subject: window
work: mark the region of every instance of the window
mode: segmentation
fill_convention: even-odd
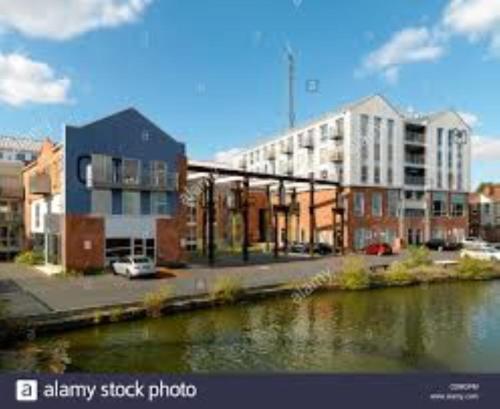
[[[438,128],[437,133],[438,133],[437,138],[437,142],[439,147],[442,147],[443,143],[443,132],[444,132],[443,128]]]
[[[140,215],[140,192],[123,191],[122,196],[123,215]]]
[[[125,184],[136,185],[140,184],[140,161],[133,159],[123,159],[123,181]]]
[[[434,193],[432,199],[432,215],[433,217],[437,217],[446,216],[447,212],[447,201],[446,194],[444,193]]]
[[[336,120],[336,127],[337,133],[339,136],[343,136],[344,134],[344,118],[340,118]]]
[[[382,194],[380,193],[373,193],[372,196],[372,215],[375,217],[382,217],[383,213],[382,208]]]
[[[167,163],[163,161],[152,161],[151,167],[152,169],[152,182],[153,186],[161,187],[165,187],[167,184]]]
[[[393,179],[394,179],[393,171],[392,167],[389,167],[387,170],[387,183],[388,185],[392,185],[394,183]]]
[[[26,155],[23,153],[20,153],[16,154],[16,159],[20,161],[25,161],[26,159]]]
[[[151,196],[152,212],[152,214],[159,215],[167,215],[168,213],[168,207],[167,194],[164,192],[153,192]]]
[[[112,195],[110,190],[93,190],[91,194],[91,210],[93,214],[108,215],[112,213]]]
[[[368,183],[369,174],[368,173],[368,166],[364,165],[361,168],[361,183]]]
[[[363,113],[360,117],[360,126],[361,136],[363,137],[367,137],[368,135],[369,117],[368,115],[364,114]]]
[[[40,228],[41,224],[41,211],[40,204],[35,204],[34,214],[35,213],[34,218],[35,220],[34,219],[35,228]]]
[[[399,197],[399,195],[398,191],[392,190],[388,192],[388,213],[390,217],[397,217],[398,215]]]
[[[466,199],[464,195],[454,194],[451,198],[451,216],[456,217],[463,217],[465,214],[465,205]]]
[[[328,125],[325,124],[320,127],[320,137],[321,141],[326,141],[328,138]]]
[[[355,192],[354,197],[354,214],[355,216],[360,217],[364,216],[364,194],[361,192]]]
[[[389,144],[393,144],[394,142],[394,137],[395,121],[391,119],[390,118],[387,122],[387,130],[388,142]]]
[[[354,244],[355,250],[360,250],[364,248],[365,246],[365,229],[356,229],[354,233]]]
[[[109,156],[98,154],[93,154],[91,159],[92,163],[92,178],[94,182],[101,183],[112,183],[112,158]]]
[[[381,182],[380,167],[378,166],[377,165],[374,169],[374,183],[376,184],[380,184]]]

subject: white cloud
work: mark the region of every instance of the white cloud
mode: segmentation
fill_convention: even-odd
[[[215,162],[217,162],[225,164],[231,164],[231,159],[233,159],[235,155],[236,155],[242,152],[242,150],[238,148],[234,148],[226,151],[221,151],[215,154],[214,159]]]
[[[500,0],[451,0],[444,12],[442,20],[443,26],[453,34],[463,35],[474,41],[483,38],[489,39],[491,51],[495,54],[500,55]]]
[[[498,162],[498,158],[500,157],[500,138],[489,137],[481,136],[472,136],[472,157],[474,161],[493,161]]]
[[[481,125],[481,123],[478,116],[472,113],[468,112],[459,112],[459,114],[464,121],[472,128],[473,128],[477,127]]]
[[[391,82],[397,81],[401,65],[419,62],[434,61],[440,58],[444,54],[444,49],[439,41],[438,36],[425,27],[414,27],[402,30],[394,34],[390,40],[379,48],[368,55],[363,62],[362,71],[366,73],[382,73],[385,78]]]
[[[28,37],[44,38],[56,40],[65,40],[99,28],[114,27],[137,20],[153,0],[0,0],[0,28],[16,31]]]
[[[67,77],[57,77],[51,67],[45,63],[41,62],[35,61],[21,54],[0,54],[0,101],[13,106],[19,106],[29,103],[34,103],[55,104],[68,102],[68,93],[71,82]]]

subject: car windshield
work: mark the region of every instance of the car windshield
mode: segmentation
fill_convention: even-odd
[[[141,264],[148,263],[151,261],[147,258],[143,257],[137,257],[132,259],[132,261],[136,264]]]

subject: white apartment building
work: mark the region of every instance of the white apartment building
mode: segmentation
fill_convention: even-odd
[[[398,237],[408,243],[421,243],[433,237],[459,241],[467,232],[467,196],[470,189],[471,148],[470,137],[472,131],[458,113],[450,110],[428,115],[411,115],[401,112],[384,97],[375,95],[360,100],[281,133],[267,141],[245,150],[231,159],[231,166],[265,173],[290,174],[340,181],[345,189],[344,199],[347,222],[347,246],[361,248],[373,241],[392,241]]]

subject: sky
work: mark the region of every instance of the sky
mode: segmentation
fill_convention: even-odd
[[[376,93],[383,94],[401,109],[424,113],[450,108],[460,112],[473,128],[473,181],[500,181],[500,0],[353,0],[347,1],[317,0],[0,0],[0,134],[60,140],[64,124],[80,125],[129,107],[134,106],[176,138],[186,143],[189,156],[195,159],[218,159],[235,148],[248,146],[287,125],[287,70],[284,48],[290,47],[296,56],[297,117],[300,121],[334,109],[340,105]]]

